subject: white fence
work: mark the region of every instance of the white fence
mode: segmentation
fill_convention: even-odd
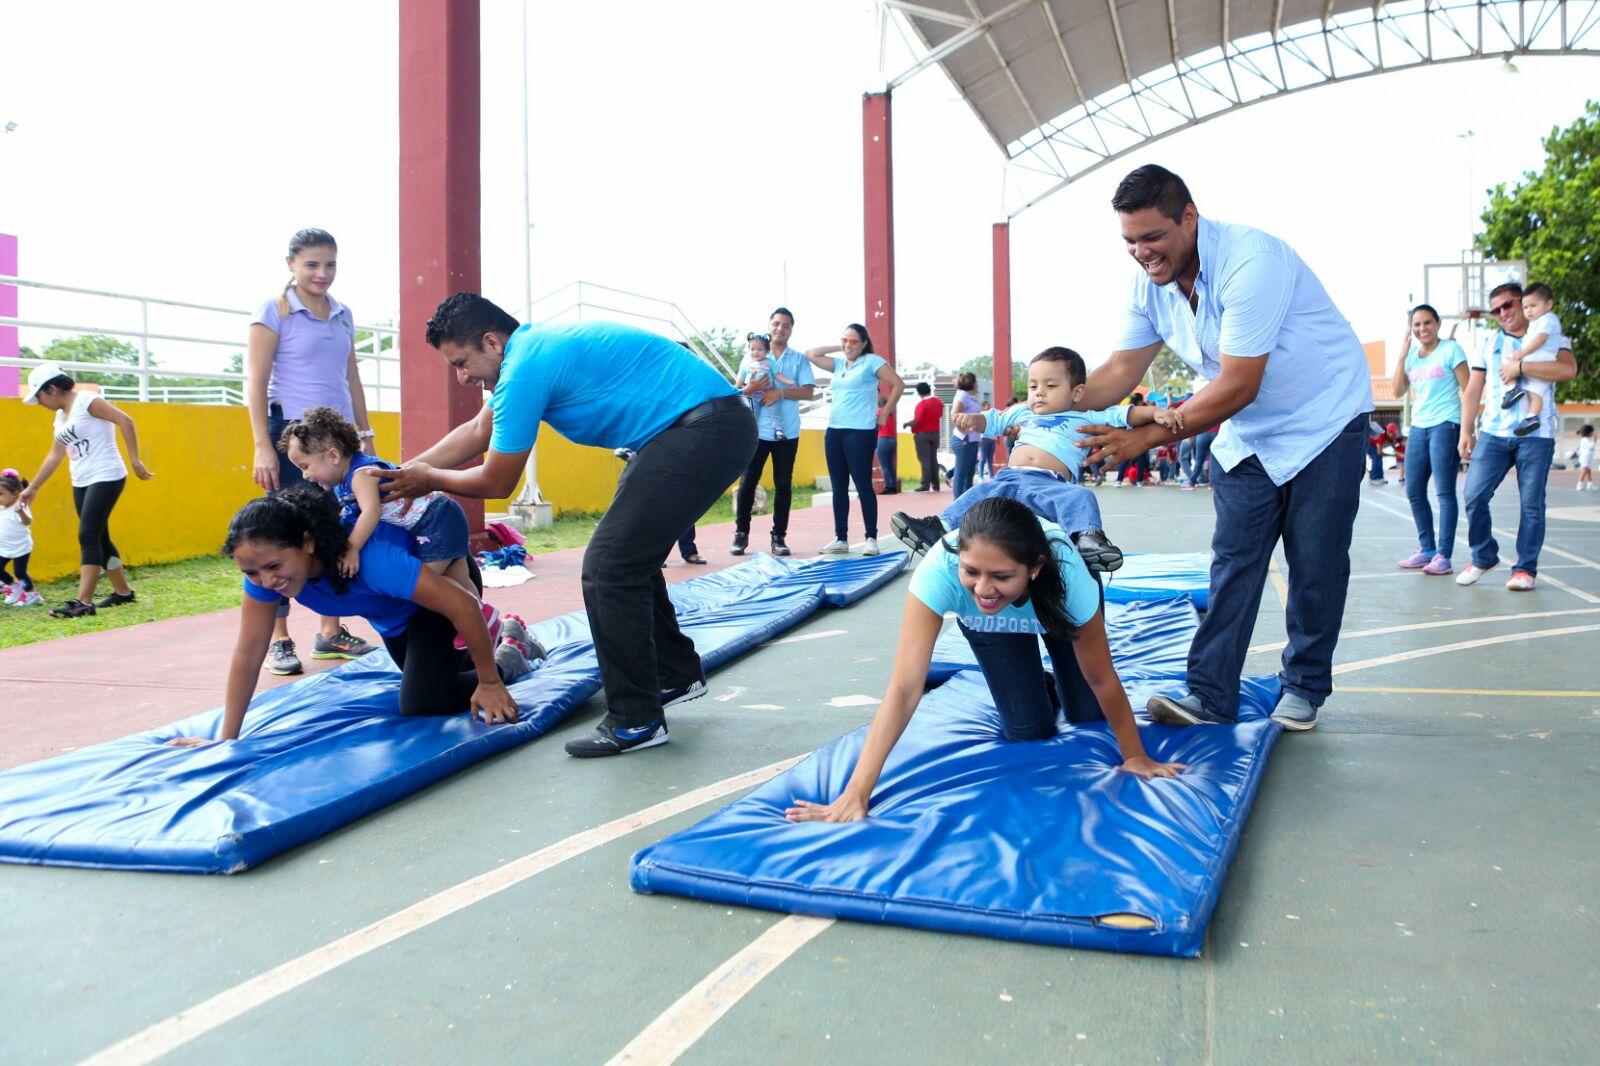
[[[244,374],[218,368],[229,366],[230,356],[244,353],[252,310],[213,306],[177,300],[67,286],[18,277],[0,276],[0,282],[38,293],[54,312],[41,317],[0,317],[0,324],[20,327],[23,343],[40,350],[53,338],[94,333],[124,339],[140,348],[137,366],[58,361],[68,371],[128,374],[137,378],[137,386],[108,389],[108,397],[148,401],[243,405]],[[370,410],[398,410],[400,399],[398,332],[392,325],[357,325],[357,330],[369,334],[356,344],[356,356]],[[176,377],[217,383],[213,386],[167,386],[160,382]],[[2,358],[0,365],[27,368],[38,364],[38,360]],[[152,328],[152,312],[175,325]],[[151,354],[154,341],[165,365],[159,365]],[[19,294],[20,311],[27,307],[27,294]]]

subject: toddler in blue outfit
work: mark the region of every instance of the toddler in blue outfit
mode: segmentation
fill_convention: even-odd
[[[332,493],[340,506],[342,522],[349,528],[348,546],[339,563],[342,577],[353,578],[360,569],[360,552],[380,522],[406,530],[416,542],[415,557],[431,570],[451,580],[475,597],[480,597],[468,564],[470,551],[468,523],[459,503],[442,492],[432,492],[410,501],[381,502],[382,489],[376,471],[396,469],[393,463],[362,453],[356,427],[337,410],[326,406],[311,408],[285,427],[277,446],[308,479]],[[481,607],[493,640],[498,641],[499,615],[495,608],[484,602]]]
[[[891,529],[919,555],[938,542],[948,530],[958,529],[962,516],[977,502],[997,495],[1015,499],[1069,533],[1092,571],[1109,572],[1122,566],[1122,552],[1105,537],[1095,494],[1078,483],[1086,452],[1078,440],[1084,425],[1106,425],[1123,428],[1157,422],[1172,428],[1182,428],[1179,410],[1122,406],[1092,412],[1075,409],[1085,390],[1086,367],[1079,353],[1064,347],[1050,347],[1029,361],[1029,399],[1006,410],[952,415],[952,424],[957,431],[1016,435],[1007,466],[989,480],[971,487],[940,515],[917,518],[899,512],[891,518]]]

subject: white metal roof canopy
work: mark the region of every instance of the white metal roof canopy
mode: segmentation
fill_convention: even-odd
[[[1342,80],[1435,63],[1517,55],[1600,55],[1600,0],[1408,0],[1398,3],[1327,0],[882,0],[901,17],[924,51],[921,59],[890,82],[891,88],[935,63],[942,68],[1012,164],[1055,179],[1054,185],[1008,213],[1012,217],[1085,174],[1152,141],[1255,102]]]

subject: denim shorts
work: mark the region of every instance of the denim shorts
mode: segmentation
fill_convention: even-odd
[[[453,560],[470,555],[469,530],[464,510],[456,500],[447,496],[432,500],[415,525],[408,529],[416,543],[415,558],[424,563]]]

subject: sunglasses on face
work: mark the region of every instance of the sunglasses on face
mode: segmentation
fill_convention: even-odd
[[[1490,309],[1494,314],[1499,315],[1503,314],[1511,310],[1517,306],[1516,301],[1508,301],[1494,306]]]

